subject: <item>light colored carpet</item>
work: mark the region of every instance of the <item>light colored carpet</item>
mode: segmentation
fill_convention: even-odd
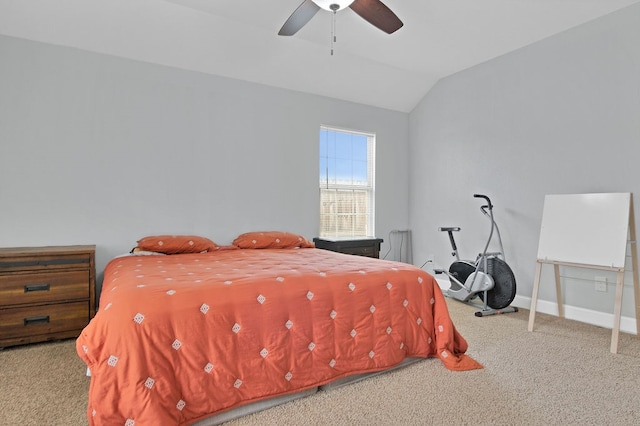
[[[85,375],[86,367],[75,351],[75,340],[64,341],[9,348],[0,351],[0,425],[22,425],[26,426],[47,425],[87,425],[86,411],[89,380]]]
[[[405,368],[340,388],[317,394],[229,422],[228,426],[269,425],[574,425],[640,425],[640,338],[621,333],[618,354],[609,353],[610,330],[546,315],[537,314],[534,333],[527,332],[528,311],[479,319],[473,315],[474,308],[448,299],[449,309],[457,327],[469,343],[469,354],[484,365],[485,369],[465,372],[452,372],[445,369],[438,359],[429,359]],[[0,350],[0,425],[86,425],[86,403],[89,381],[84,375],[84,366],[75,354],[74,340]]]

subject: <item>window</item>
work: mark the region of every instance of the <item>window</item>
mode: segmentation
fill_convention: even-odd
[[[375,135],[321,126],[319,144],[320,150],[319,176],[320,198],[320,237],[329,237],[333,238],[366,237],[375,235],[374,228],[374,163]]]

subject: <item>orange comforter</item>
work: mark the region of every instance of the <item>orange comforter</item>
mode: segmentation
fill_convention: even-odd
[[[348,375],[385,369],[399,363],[406,357],[439,357],[447,368],[455,371],[482,367],[465,355],[466,343],[452,324],[443,296],[434,278],[418,268],[407,264],[340,254],[319,249],[243,250],[239,249],[202,254],[187,254],[164,256],[131,256],[113,259],[106,267],[99,311],[77,340],[77,352],[91,370],[88,412],[89,423],[97,425],[154,425],[187,424],[217,412],[249,402],[317,386]]]

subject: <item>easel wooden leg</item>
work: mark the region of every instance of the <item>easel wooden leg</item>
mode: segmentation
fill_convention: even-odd
[[[556,262],[554,265],[554,271],[556,287],[556,293],[558,310],[558,314],[559,318],[564,318],[563,300],[562,293],[559,266]]]
[[[540,278],[541,272],[542,263],[538,261],[536,264],[536,268],[533,288],[531,302],[530,313],[528,325],[528,331],[533,331],[533,327],[535,319],[537,299],[538,295]]]
[[[612,332],[610,352],[613,353],[617,353],[619,335],[620,327],[621,316],[622,302],[622,297],[624,281],[624,270],[620,270],[617,275],[616,298],[614,312],[614,323]]]
[[[636,330],[636,335],[640,335],[640,288],[638,276],[638,265],[637,256],[636,243],[635,240],[632,244],[633,268],[633,285],[635,301]]]
[[[635,227],[635,218],[634,211],[633,194],[631,195],[629,227],[632,265],[633,286],[634,292],[636,324],[636,335],[640,335],[640,288],[638,272],[638,254]]]

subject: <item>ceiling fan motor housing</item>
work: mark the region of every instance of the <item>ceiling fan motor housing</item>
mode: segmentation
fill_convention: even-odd
[[[294,34],[310,21],[321,8],[334,13],[334,20],[336,12],[348,7],[363,19],[384,32],[391,34],[403,26],[402,21],[380,0],[304,0],[287,20],[281,29],[278,34],[284,36],[290,36]]]
[[[323,9],[334,12],[345,8],[349,6],[355,0],[311,0]]]

